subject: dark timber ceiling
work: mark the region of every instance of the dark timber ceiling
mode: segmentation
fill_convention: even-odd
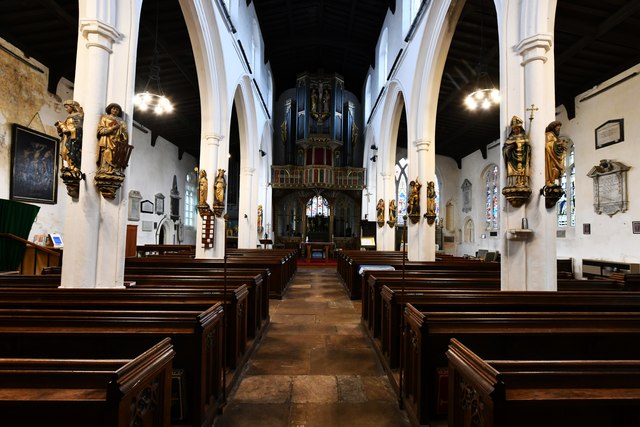
[[[336,72],[344,76],[346,88],[360,97],[368,66],[375,67],[374,52],[384,17],[388,8],[394,10],[403,3],[396,0],[253,0],[264,39],[266,59],[271,65],[275,82],[275,96],[294,85],[297,73],[322,70],[328,73]],[[571,118],[575,109],[573,99],[578,94],[640,62],[640,0],[558,0],[555,29],[556,105],[565,104]],[[495,84],[499,84],[496,21],[492,0],[467,0],[453,39],[442,79],[436,128],[436,152],[458,160],[498,138],[504,126],[498,122],[497,109],[487,113],[469,113],[462,105],[464,95],[474,84],[476,67],[482,57]],[[200,141],[200,107],[197,77],[189,39],[177,0],[145,0],[143,4],[135,89],[142,89],[147,81],[154,49],[157,17],[159,30],[157,40],[162,88],[176,105],[176,113],[158,120],[149,115],[135,112],[134,119],[175,143],[184,151],[198,156]],[[74,81],[77,38],[77,0],[0,0],[0,35],[50,68],[50,91],[55,92],[55,86],[61,76]],[[389,52],[390,64],[398,52]]]

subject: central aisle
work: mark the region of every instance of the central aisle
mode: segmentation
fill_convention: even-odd
[[[360,318],[360,301],[350,301],[341,285],[335,268],[308,268],[300,267],[283,300],[270,300],[271,325],[261,344],[249,360],[236,391],[229,396],[227,407],[214,423],[215,427],[274,427],[278,426],[305,427],[407,427],[409,423],[404,412],[399,409],[396,398],[361,325]]]

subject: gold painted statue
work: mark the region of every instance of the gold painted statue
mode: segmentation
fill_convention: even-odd
[[[565,140],[559,138],[559,134],[562,123],[558,121],[554,121],[549,124],[545,130],[545,185],[549,187],[560,185],[560,179],[564,173],[565,155],[567,147],[567,144]]]
[[[529,185],[530,171],[530,144],[529,136],[525,133],[523,125],[523,120],[517,116],[513,116],[511,123],[511,130],[502,148],[502,153],[507,171],[506,184],[501,192],[513,207],[520,207],[527,201],[530,196],[532,191]]]
[[[199,206],[203,206],[207,205],[208,189],[208,180],[206,171],[202,168],[199,173],[199,185],[198,202]]]
[[[389,222],[393,224],[397,223],[397,207],[395,199],[391,199],[389,203]]]
[[[61,139],[61,148],[62,170],[79,171],[81,166],[81,157],[83,130],[83,123],[84,113],[82,108],[77,101],[70,100],[66,100],[63,104],[68,114],[67,118],[63,121],[56,122],[55,126]]]
[[[224,206],[225,202],[225,193],[226,189],[225,170],[223,169],[219,169],[216,177],[214,186],[215,190],[215,201],[214,206]]]
[[[122,109],[119,104],[111,103],[105,109],[106,114],[102,115],[99,122],[97,132],[99,153],[97,161],[98,169],[98,173],[115,174],[122,174],[123,165],[118,160],[117,152],[122,150],[128,143],[128,133],[126,123],[123,119],[123,114]]]
[[[507,186],[523,186],[528,185],[530,172],[530,146],[529,137],[525,133],[522,119],[514,115],[511,121],[511,131],[503,147],[503,155],[507,169]]]
[[[420,214],[420,190],[422,185],[416,177],[416,180],[410,182],[410,191],[409,195],[407,212],[408,216],[415,216]]]
[[[436,196],[435,185],[434,181],[429,181],[427,184],[427,205],[426,210],[427,215],[436,215]]]
[[[378,202],[376,208],[377,217],[377,221],[380,223],[384,223],[384,214],[385,204],[384,199],[380,198]]]

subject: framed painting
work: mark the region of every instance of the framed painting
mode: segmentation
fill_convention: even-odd
[[[13,123],[12,130],[11,169],[10,184],[10,200],[49,204],[55,204],[57,200],[58,173],[57,168],[59,139]]]

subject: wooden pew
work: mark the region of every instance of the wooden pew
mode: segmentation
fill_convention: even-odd
[[[270,270],[270,282],[269,297],[281,299],[296,270],[289,264],[297,261],[295,259],[282,257],[277,255],[272,256],[245,256],[231,257],[226,260],[206,259],[177,258],[165,256],[136,258],[132,257],[126,258],[125,263],[125,270],[130,267],[177,268],[202,268],[221,269],[225,268],[229,269],[264,268]]]
[[[488,263],[472,260],[468,260],[460,258],[452,259],[447,257],[447,260],[438,261],[410,262],[404,262],[404,268],[407,270],[426,270],[430,271],[435,270],[480,271],[489,271],[500,272],[500,263]],[[368,259],[358,258],[352,258],[347,266],[345,287],[351,299],[361,299],[362,282],[360,272],[361,267],[367,265],[373,265],[376,260],[381,264],[390,266],[398,270],[403,269],[403,263],[401,259],[390,257],[383,259],[377,257]]]
[[[536,427],[540,426],[551,427],[580,426],[585,427],[615,427],[640,425],[640,361],[636,360],[486,360],[463,345],[457,339],[452,339],[446,354],[449,368],[449,406],[448,427],[478,426],[489,427]]]
[[[525,359],[592,360],[623,359],[640,359],[640,312],[552,312],[424,312],[417,309],[411,304],[407,304],[404,313],[405,320],[402,351],[401,390],[404,406],[413,425],[423,425],[445,415],[448,397],[445,391],[448,387],[445,353],[451,338],[459,339],[484,358],[510,360]]]
[[[119,427],[142,426],[166,427],[170,425],[171,388],[173,351],[170,339],[166,338],[141,354],[123,358],[109,358],[97,354],[93,359],[79,359],[71,350],[66,359],[30,358],[0,358],[0,414],[2,425],[26,427],[55,426],[76,427],[95,426],[115,426]]]
[[[193,275],[153,274],[130,274],[125,271],[125,286],[138,289],[143,288],[169,289],[174,288],[182,288],[223,291],[226,289],[230,292],[245,284],[248,290],[247,305],[246,336],[252,338],[259,338],[267,321],[263,320],[264,296],[262,285],[262,276],[240,275],[228,276],[225,281],[224,277]],[[243,319],[238,319],[243,322]]]
[[[130,275],[161,275],[184,276],[202,276],[220,278],[229,277],[238,278],[246,277],[247,282],[255,282],[255,286],[260,288],[260,292],[256,292],[256,296],[259,300],[259,305],[255,308],[259,311],[256,316],[256,325],[255,335],[251,335],[251,320],[249,316],[249,332],[250,336],[258,336],[270,321],[269,308],[270,270],[263,268],[229,269],[226,270],[217,268],[199,268],[191,267],[187,268],[177,267],[140,267],[134,266],[125,268],[125,276]],[[251,303],[251,287],[250,290],[249,299]],[[259,280],[256,276],[260,276]]]
[[[404,279],[401,272],[371,272],[367,276],[366,288],[362,290],[362,320],[367,324],[369,333],[376,339],[380,334],[380,325],[379,321],[382,308],[381,297],[381,290],[383,286],[399,287],[408,289],[415,288],[469,289],[500,289],[500,272],[468,270],[423,270],[421,271],[413,271],[413,274],[404,274]]]
[[[406,288],[384,285],[381,291],[382,307],[379,313],[380,339],[372,341],[378,348],[383,364],[388,371],[399,367],[401,320],[401,312],[404,304],[411,303],[416,308],[423,311],[475,311],[482,310],[511,311],[544,310],[549,309],[556,311],[562,310],[573,311],[631,311],[640,309],[640,294],[630,294],[613,291],[608,292],[592,291],[560,291],[556,292],[532,291],[525,293],[517,291],[505,291],[486,289],[468,289]]]
[[[102,353],[106,357],[122,357],[122,353],[141,352],[165,337],[170,337],[174,345],[175,355],[173,367],[181,372],[186,394],[186,418],[172,421],[177,424],[199,426],[211,424],[224,399],[223,378],[223,308],[221,302],[202,310],[180,310],[177,305],[174,311],[146,309],[141,305],[121,303],[109,309],[86,309],[87,302],[79,302],[76,309],[24,308],[0,308],[0,357],[7,358],[31,357],[50,358],[60,358],[72,352],[79,358],[90,358]]]
[[[65,308],[74,309],[80,306],[90,310],[122,309],[129,306],[139,310],[198,310],[203,311],[214,304],[222,303],[227,317],[225,324],[226,362],[229,369],[234,370],[244,359],[247,352],[247,299],[248,293],[246,285],[240,285],[225,292],[221,289],[173,288],[130,288],[126,289],[64,288],[49,290],[17,289],[0,289],[0,308],[13,308],[26,307],[47,309],[54,308]]]

